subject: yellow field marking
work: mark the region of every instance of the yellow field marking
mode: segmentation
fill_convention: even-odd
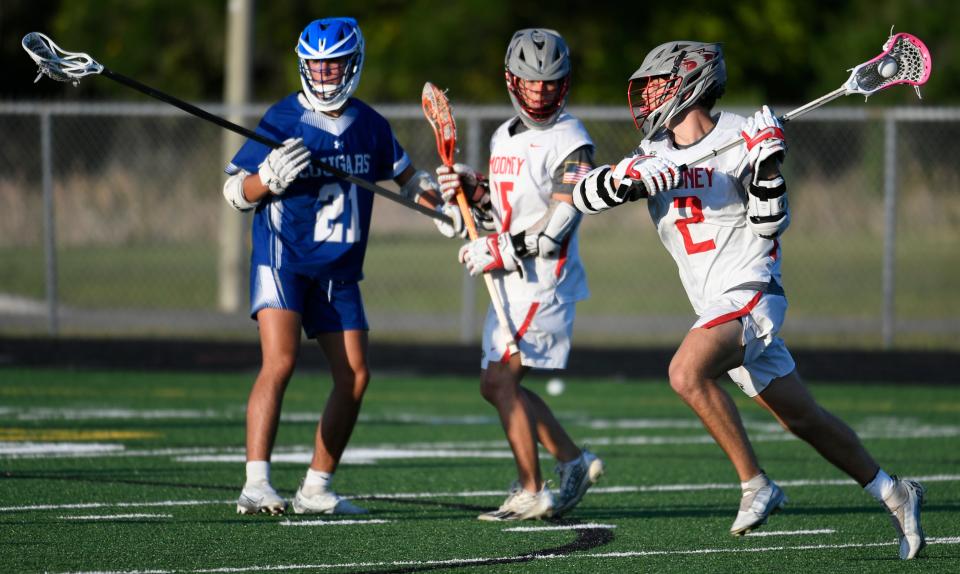
[[[0,428],[0,441],[9,441],[13,442],[24,441],[85,441],[124,440],[158,438],[162,434],[157,432],[113,430],[37,429],[13,428]]]

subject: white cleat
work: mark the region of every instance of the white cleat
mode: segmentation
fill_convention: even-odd
[[[787,504],[787,498],[778,485],[771,480],[764,474],[760,474],[749,481],[747,486],[743,491],[740,507],[735,520],[730,530],[731,534],[735,536],[742,536],[766,523],[770,515],[782,509]]]
[[[584,449],[578,459],[568,464],[558,464],[555,471],[559,474],[560,486],[555,499],[553,515],[558,516],[573,509],[580,501],[588,489],[600,479],[605,470],[603,461],[590,451]]]
[[[366,514],[370,511],[353,504],[344,498],[331,491],[322,490],[313,492],[301,486],[297,491],[292,503],[293,510],[297,514],[329,514],[352,515]]]
[[[925,537],[921,524],[921,507],[924,501],[925,488],[919,483],[911,480],[905,480],[894,477],[896,485],[889,497],[884,500],[884,504],[891,514],[891,521],[897,533],[899,544],[899,557],[903,560],[913,559],[926,546]]]
[[[277,493],[269,483],[265,481],[259,481],[245,484],[237,503],[237,513],[242,514],[253,514],[264,513],[274,515],[278,515],[283,514],[286,508],[286,502]]]
[[[497,510],[478,515],[478,519],[484,521],[504,521],[548,518],[552,516],[554,507],[553,497],[546,485],[537,493],[532,493],[521,488],[519,483],[514,483],[508,496],[505,501]]]

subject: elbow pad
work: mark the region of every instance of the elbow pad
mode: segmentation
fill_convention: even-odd
[[[623,203],[626,198],[618,196],[612,182],[612,171],[609,166],[600,166],[589,173],[574,186],[573,196],[574,206],[579,213],[595,214],[617,206]]]
[[[748,193],[747,216],[748,224],[756,235],[766,239],[771,239],[775,238],[785,231],[789,224],[789,213],[785,182],[782,176],[779,175],[769,180],[758,180],[748,185]]]
[[[235,209],[239,211],[244,212],[254,209],[259,203],[259,201],[251,203],[245,197],[243,191],[243,183],[246,177],[250,175],[248,172],[242,170],[237,173],[229,177],[224,184],[222,192],[225,200]]]

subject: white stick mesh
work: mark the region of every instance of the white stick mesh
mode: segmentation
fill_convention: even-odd
[[[45,75],[54,80],[62,82],[72,81],[74,85],[79,84],[79,78],[93,74],[100,74],[103,70],[103,66],[95,61],[92,57],[85,53],[69,52],[62,49],[44,34],[37,32],[26,34],[22,41],[22,46],[31,58],[40,68],[35,82]]]

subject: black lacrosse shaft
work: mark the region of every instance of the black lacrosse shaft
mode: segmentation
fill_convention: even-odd
[[[275,149],[281,147],[281,143],[204,110],[198,107],[104,67],[101,74],[117,82],[157,99],[173,105],[190,114],[211,122],[221,127]],[[444,223],[452,224],[453,220],[449,216],[398,195],[370,182],[354,176],[345,171],[321,161],[311,159],[312,163],[337,177],[382,196]]]

